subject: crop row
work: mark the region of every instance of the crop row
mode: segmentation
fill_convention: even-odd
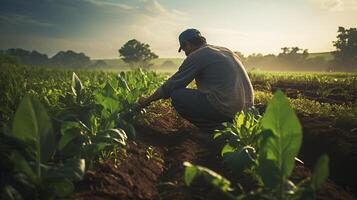
[[[74,190],[73,182],[80,180],[86,170],[91,168],[98,161],[109,158],[115,160],[121,156],[125,156],[125,146],[128,138],[134,138],[136,134],[133,124],[140,120],[139,109],[135,103],[140,95],[148,95],[164,81],[165,75],[139,70],[117,73],[107,73],[95,71],[76,71],[37,69],[21,67],[3,67],[0,73],[0,88],[2,92],[0,110],[0,118],[3,126],[0,132],[0,153],[2,158],[0,167],[2,172],[1,191],[2,198],[13,199],[29,198],[34,199],[48,199],[66,196]],[[301,144],[301,127],[288,101],[280,92],[273,97],[270,93],[257,92],[257,100],[265,104],[272,98],[263,117],[253,113],[239,113],[233,124],[226,124],[226,129],[216,135],[216,139],[224,138],[226,144],[222,151],[222,156],[231,167],[234,173],[245,171],[254,174],[260,186],[256,191],[241,194],[238,198],[258,197],[267,196],[274,198],[283,199],[307,196],[312,197],[327,175],[327,158],[323,157],[317,165],[317,173],[310,179],[294,185],[289,179],[294,165],[294,161]],[[202,174],[228,196],[236,198],[230,191],[229,181],[205,168],[186,163],[185,181],[189,184],[197,176]],[[307,114],[313,114],[311,108],[316,108],[320,112],[336,113],[345,110],[340,113],[348,113],[353,108],[340,105],[333,106],[311,102],[296,100],[291,100],[293,107],[300,111],[305,109]],[[338,81],[329,78],[328,84],[343,85],[344,80]],[[317,81],[312,78],[314,84],[324,88],[326,81]],[[265,76],[257,75],[253,80],[260,78],[265,81]],[[276,78],[268,78],[269,84],[274,82]],[[353,77],[348,84],[355,84]],[[268,170],[275,173],[264,173]]]
[[[297,157],[302,141],[302,128],[296,115],[288,100],[281,91],[277,91],[269,103],[263,117],[254,109],[244,112],[238,113],[232,123],[226,123],[224,131],[217,131],[213,139],[223,141],[224,145],[221,151],[221,156],[230,169],[229,173],[236,176],[243,173],[249,174],[257,186],[252,191],[247,191],[241,186],[239,191],[234,191],[229,180],[209,169],[202,166],[198,166],[187,162],[185,164],[186,168],[185,170],[184,179],[187,185],[191,185],[198,177],[202,177],[210,184],[222,192],[228,199],[316,199],[316,193],[328,177],[328,163],[329,159],[327,155],[321,156],[315,166],[313,175],[295,183],[289,179],[295,166],[295,162],[302,162]]]
[[[1,164],[1,197],[5,199],[49,199],[68,196],[74,189],[73,182],[81,180],[86,170],[91,168],[95,162],[110,158],[115,160],[125,155],[125,146],[128,138],[134,138],[136,134],[132,122],[138,120],[136,116],[139,112],[143,112],[136,104],[138,97],[151,92],[156,88],[162,79],[154,73],[137,70],[110,76],[101,73],[97,74],[87,73],[86,78],[81,80],[74,72],[72,76],[72,81],[65,81],[68,72],[54,72],[53,76],[45,71],[38,71],[37,77],[25,68],[20,72],[7,79],[2,79],[9,87],[5,91],[2,107],[2,117],[9,117],[3,122],[0,134]],[[19,104],[14,115],[6,113],[13,106],[10,98],[18,98]],[[35,76],[23,76],[23,74],[30,74]],[[38,82],[33,82],[36,78]]]

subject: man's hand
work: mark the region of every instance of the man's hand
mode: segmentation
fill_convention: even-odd
[[[162,95],[162,93],[161,88],[160,88],[156,90],[153,94],[148,97],[141,97],[139,98],[137,103],[142,107],[140,108],[144,108],[148,106],[151,102],[161,99]]]
[[[140,97],[138,101],[138,104],[143,108],[147,107],[151,102],[148,97]]]

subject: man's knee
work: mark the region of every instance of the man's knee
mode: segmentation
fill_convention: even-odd
[[[178,97],[178,93],[177,90],[174,90],[174,92],[173,90],[170,96],[170,97],[172,101],[176,101]]]
[[[172,107],[173,106],[176,110],[180,105],[180,104],[182,96],[182,90],[184,89],[179,89],[172,91],[172,92],[170,96],[171,100]]]

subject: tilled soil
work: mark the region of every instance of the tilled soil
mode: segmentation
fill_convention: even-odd
[[[126,158],[122,159],[120,163],[115,163],[112,161],[108,161],[98,164],[96,168],[87,172],[83,181],[77,185],[77,193],[72,197],[75,199],[148,199],[155,199],[158,195],[155,184],[159,179],[164,170],[164,166],[163,163],[156,159],[148,159],[146,156],[146,152],[148,145],[139,141],[137,142],[130,142],[127,149],[127,154]],[[153,148],[156,154],[161,157],[163,154],[162,149],[158,148]]]
[[[296,98],[301,97],[321,102],[321,103],[342,104],[347,104],[351,105],[353,103],[357,100],[357,94],[346,93],[346,90],[336,87],[336,89],[331,91],[327,93],[322,96],[322,94],[319,95],[318,91],[323,92],[329,89],[324,90],[320,89],[315,86],[303,83],[303,84],[283,82],[278,82],[273,84],[269,87],[269,91],[273,93],[278,90],[282,90],[285,94],[287,96],[291,98]],[[267,90],[267,88],[264,88],[264,81],[256,81],[252,83],[255,90]]]
[[[351,130],[346,130],[341,128],[333,127],[331,122],[327,119],[299,116],[303,129],[303,144],[300,152],[300,156],[305,162],[306,166],[312,168],[314,164],[320,155],[325,154],[329,155],[330,161],[330,178],[337,184],[344,187],[347,190],[357,195],[357,185],[356,181],[357,173],[357,137],[356,132],[352,132]]]
[[[97,165],[95,169],[88,171],[85,176],[84,180],[76,185],[76,192],[71,198],[78,199],[178,199],[207,199],[211,200],[216,199],[226,199],[219,192],[215,190],[203,181],[199,181],[190,187],[185,186],[183,179],[184,168],[182,164],[187,161],[207,167],[221,174],[230,180],[235,187],[237,182],[241,183],[241,188],[234,188],[236,191],[243,190],[248,191],[254,187],[254,183],[250,181],[249,177],[233,175],[226,170],[223,162],[219,159],[218,152],[220,148],[218,144],[213,144],[208,133],[201,131],[182,119],[165,110],[158,111],[171,114],[162,115],[157,118],[154,126],[136,126],[138,136],[136,140],[129,143],[126,156],[121,157],[119,163],[113,163],[113,161],[107,161]],[[307,167],[299,165],[295,168],[292,179],[297,181],[303,178],[312,175],[308,167],[312,167],[317,158],[328,146],[323,146],[324,142],[321,135],[317,138],[311,137],[307,134],[313,134],[313,130],[319,133],[321,127],[316,127],[314,121],[310,123],[308,119],[301,119],[304,129],[304,140],[300,156],[304,160]],[[355,199],[351,194],[345,191],[348,186],[341,184],[345,189],[335,184],[330,180],[324,184],[323,188],[318,195],[318,199]],[[337,177],[345,178],[354,177],[353,175],[335,171],[341,168],[334,168],[335,162],[339,162],[338,158],[340,154],[331,154],[331,177],[333,181]],[[148,149],[154,149],[148,156]],[[331,148],[338,148],[338,146],[329,146]],[[335,173],[342,173],[336,176]],[[329,136],[334,137],[331,133]]]

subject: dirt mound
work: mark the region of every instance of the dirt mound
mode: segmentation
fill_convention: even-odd
[[[304,134],[302,147],[300,151],[300,157],[304,160],[306,165],[311,169],[319,156],[325,153],[329,155],[330,159],[330,178],[337,184],[342,186],[347,190],[357,195],[357,184],[355,180],[357,176],[357,136],[351,132],[340,128],[332,127],[332,123],[330,123],[328,119],[316,118],[300,116],[300,120],[302,124]]]
[[[319,88],[316,86],[310,84],[284,81],[279,81],[267,87],[266,82],[262,81],[253,81],[253,86],[255,90],[269,90],[273,93],[278,90],[282,90],[288,97],[292,98],[296,98],[301,97],[325,103],[340,104],[352,104],[357,98],[357,94],[348,93],[346,89],[344,89],[337,87],[330,91],[326,87],[326,89]]]
[[[140,142],[131,142],[128,147],[126,158],[120,160],[117,164],[112,161],[108,161],[97,165],[96,168],[87,172],[83,181],[78,185],[77,190],[78,191],[73,197],[76,199],[155,199],[158,194],[155,185],[164,169],[163,163],[158,159],[147,157],[147,151],[150,146]],[[162,153],[160,149],[154,147],[153,150],[157,157],[161,157]]]
[[[255,187],[255,183],[251,181],[251,178],[244,175],[235,175],[226,170],[225,166],[218,155],[219,145],[212,143],[209,134],[194,127],[186,121],[178,118],[176,113],[166,110],[155,110],[154,118],[155,126],[136,126],[138,135],[137,139],[129,144],[126,157],[120,158],[120,162],[106,161],[87,173],[84,180],[78,184],[73,198],[80,199],[177,199],[206,199],[210,200],[217,199],[224,199],[224,196],[206,183],[201,180],[196,181],[191,187],[186,187],[183,181],[184,168],[182,162],[187,161],[207,167],[221,174],[230,180],[235,190],[239,193],[243,190],[248,191]],[[323,141],[318,145],[312,139],[314,131],[320,130],[320,126],[312,126],[312,124],[317,124],[312,121],[301,119],[304,126],[304,141],[301,156],[311,169],[318,155],[326,146]],[[328,181],[318,195],[318,199],[354,199],[354,197],[332,182]],[[293,180],[299,181],[303,178],[311,175],[310,170],[303,166],[297,166],[293,174]],[[340,161],[331,156],[331,161],[332,165]],[[335,168],[331,165],[331,177],[334,178],[334,172]],[[354,177],[350,175],[344,175],[340,177]],[[239,189],[237,186],[238,182],[242,185]]]
[[[338,200],[351,200],[355,199],[351,194],[346,192],[343,188],[338,186],[333,182],[330,179],[323,184],[322,189],[318,192],[317,196],[317,200],[329,200],[333,199]],[[303,179],[309,177],[311,177],[311,170],[306,167],[301,165],[297,165],[293,171],[292,180],[298,182]]]

